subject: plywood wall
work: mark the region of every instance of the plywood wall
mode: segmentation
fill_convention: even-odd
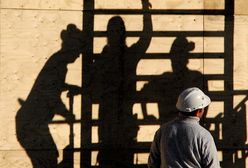
[[[0,168],[10,168],[21,167],[28,168],[32,167],[30,159],[23,148],[16,139],[16,126],[15,119],[17,111],[21,106],[17,99],[21,99],[25,101],[39,73],[48,59],[61,48],[61,32],[66,29],[68,24],[75,24],[78,29],[82,30],[83,20],[83,0],[0,0],[0,7],[0,122]],[[247,98],[244,102],[248,88],[248,10],[247,12],[248,4],[246,0],[235,0],[233,58],[233,89],[239,93],[233,97],[233,109],[241,103],[246,107],[246,114],[248,109]],[[221,15],[172,15],[163,14],[159,15],[152,15],[153,31],[224,31],[225,27],[225,17]],[[150,0],[153,9],[161,10],[166,9],[189,9],[198,10],[207,9],[220,10],[225,8],[225,0]],[[190,59],[187,66],[191,70],[198,71],[205,75],[224,75],[226,66],[224,58],[214,59],[198,58],[200,59]],[[150,75],[160,75],[166,72],[171,72],[172,70],[170,59],[162,59],[141,59],[137,65],[136,74],[141,76]],[[190,53],[223,53],[225,44],[224,37],[212,37],[206,36],[192,37],[186,39],[195,43],[195,49]],[[52,124],[48,126],[59,151],[59,156],[58,161],[62,161],[63,149],[69,144],[69,128],[68,124]],[[141,9],[142,6],[139,0],[95,0],[95,9]],[[146,53],[159,54],[168,54],[175,37],[171,36],[167,37],[161,37],[157,36],[152,38]],[[82,56],[72,64],[68,65],[68,71],[65,82],[79,86],[82,86]],[[142,31],[143,25],[142,14],[136,15],[121,15],[125,23],[127,31]],[[150,127],[144,125],[140,127],[137,138],[141,142],[151,142],[154,134],[159,125],[150,126]],[[94,31],[106,31],[108,20],[114,15],[96,15],[94,19]],[[215,100],[209,108],[208,117],[213,118],[224,113],[225,110],[223,101]],[[93,52],[99,55],[106,44],[106,37],[95,37],[93,43]],[[209,91],[224,91],[225,85],[223,80],[208,80],[208,87]],[[81,120],[81,109],[83,105],[81,102],[81,96],[76,96],[74,100],[74,112],[77,120]],[[80,149],[80,124],[75,124],[74,129],[74,146]],[[156,104],[150,103],[146,103],[148,113],[158,118],[158,108]],[[135,154],[134,158],[139,158],[138,164],[146,164],[148,153]],[[136,103],[133,108],[139,119],[143,118],[140,104]],[[97,127],[92,127],[92,143],[100,142],[97,135]],[[131,36],[126,38],[128,46],[138,41],[138,37]],[[80,167],[80,156],[76,151],[74,161],[74,167]],[[69,107],[69,102],[65,91],[61,97],[68,109]],[[93,105],[92,110],[93,119],[98,117],[98,107]],[[137,84],[137,91],[141,90],[148,81],[139,81]],[[95,164],[97,152],[92,152],[92,164]],[[239,134],[248,135],[247,128],[242,128],[243,132]],[[55,116],[54,121],[60,120],[65,120],[59,116]],[[220,158],[224,157],[220,153]],[[246,121],[248,118],[245,114]]]

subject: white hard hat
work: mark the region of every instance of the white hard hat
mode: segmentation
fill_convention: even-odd
[[[207,107],[211,102],[210,98],[202,92],[199,88],[195,87],[190,88],[186,89],[179,95],[177,102],[176,107],[179,111],[186,112],[190,112]]]

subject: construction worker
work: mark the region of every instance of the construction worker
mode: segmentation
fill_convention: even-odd
[[[179,110],[179,116],[174,120],[164,124],[157,131],[155,135],[151,146],[150,153],[148,161],[148,167],[151,168],[220,168],[219,162],[217,156],[217,150],[213,138],[209,132],[199,124],[199,119],[203,116],[204,112],[204,108],[208,106],[211,102],[210,98],[202,92],[199,88],[194,87],[184,90],[179,96],[175,107]]]

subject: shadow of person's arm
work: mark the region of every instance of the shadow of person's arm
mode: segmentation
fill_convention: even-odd
[[[83,91],[82,87],[80,87],[76,85],[69,84],[65,84],[65,90],[69,91],[68,92],[67,94],[68,98],[70,96],[75,96],[80,94],[84,92]]]
[[[57,103],[54,109],[53,108],[54,114],[57,114],[61,116],[69,123],[73,122],[75,119],[75,115],[68,110],[65,105],[62,101],[61,101],[57,102]]]
[[[152,23],[151,14],[149,10],[152,6],[149,2],[148,0],[141,0],[142,4],[142,8],[144,13],[143,18],[143,30],[139,39],[134,46],[135,46],[138,52],[145,53],[150,44],[150,40],[151,42],[153,28]]]

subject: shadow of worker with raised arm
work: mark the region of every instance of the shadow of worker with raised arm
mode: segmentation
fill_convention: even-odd
[[[67,91],[75,93],[80,92],[80,88],[77,86],[65,83],[65,80],[67,72],[67,65],[74,62],[79,56],[82,50],[83,42],[81,38],[83,33],[73,24],[69,24],[66,29],[61,32],[62,45],[61,49],[54,54],[49,58],[40,72],[26,100],[18,99],[21,106],[16,115],[16,128],[17,138],[19,142],[26,151],[31,160],[32,164],[34,168],[57,168],[57,163],[58,153],[56,145],[49,130],[48,126],[55,114],[63,116],[67,122],[72,122],[75,118],[73,114],[69,112],[65,105],[60,98],[63,91]]]
[[[123,19],[119,16],[115,16],[110,19],[107,26],[107,45],[104,47],[100,57],[96,59],[93,64],[92,85],[91,84],[94,101],[99,103],[99,138],[100,148],[98,158],[99,166],[104,168],[127,167],[132,167],[133,163],[133,152],[131,149],[136,141],[138,126],[136,122],[137,118],[133,115],[132,110],[133,103],[135,102],[136,86],[136,68],[140,59],[145,53],[150,43],[152,29],[151,16],[148,10],[150,5],[148,0],[141,0],[144,12],[143,21],[143,30],[142,34],[137,42],[129,47],[126,44],[126,31]]]
[[[189,52],[194,50],[195,46],[195,42],[189,42],[185,35],[180,35],[176,37],[173,43],[169,54],[171,62],[172,72],[166,72],[156,78],[145,85],[142,91],[144,95],[150,96],[149,98],[158,103],[160,124],[162,124],[171,120],[177,116],[177,110],[175,106],[177,100],[177,96],[185,89],[191,87],[197,87],[202,90],[207,91],[207,83],[202,73],[198,71],[191,70],[186,66],[189,62],[189,57],[188,59]],[[146,112],[146,108],[142,111]],[[148,116],[145,112],[144,116]]]

